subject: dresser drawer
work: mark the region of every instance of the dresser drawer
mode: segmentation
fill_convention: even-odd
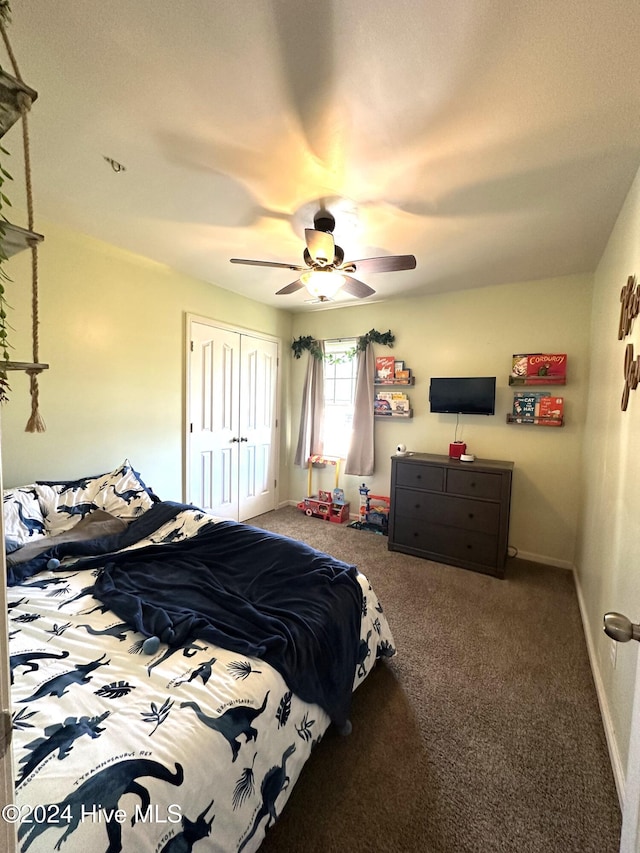
[[[444,494],[434,494],[421,492],[417,490],[398,489],[396,495],[395,518],[405,517],[430,523],[471,530],[479,530],[492,534],[498,534],[500,522],[500,505],[495,503],[455,497]]]
[[[445,480],[445,468],[437,466],[415,464],[404,462],[398,462],[396,466],[396,486],[437,491],[443,491]]]
[[[500,500],[502,493],[503,478],[501,474],[468,470],[448,469],[446,479],[446,492],[459,495],[468,495],[472,497]]]
[[[434,560],[447,563],[451,558],[488,567],[496,567],[498,563],[498,537],[477,531],[465,530],[458,531],[455,536],[451,536],[451,530],[434,524],[424,523],[408,518],[402,518],[396,522],[394,545],[421,552],[420,556],[428,557]]]

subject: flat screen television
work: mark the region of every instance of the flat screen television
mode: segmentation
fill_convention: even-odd
[[[496,377],[449,377],[447,378],[431,378],[429,391],[430,409],[431,413],[447,413],[485,415],[495,415],[495,397]]]

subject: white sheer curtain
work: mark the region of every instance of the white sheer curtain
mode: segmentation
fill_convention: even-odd
[[[371,476],[374,471],[374,390],[375,358],[372,344],[368,344],[365,350],[360,350],[357,356],[358,360],[355,395],[352,439],[346,462],[345,473],[363,476]]]
[[[298,444],[293,464],[303,467],[307,466],[309,456],[323,453],[322,432],[324,413],[324,342],[320,341],[317,343],[323,354],[323,358],[317,359],[310,351],[306,378],[303,393],[299,430]]]

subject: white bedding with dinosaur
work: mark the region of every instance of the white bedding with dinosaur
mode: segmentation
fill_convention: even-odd
[[[20,850],[40,853],[54,851],[157,853],[194,850],[228,852],[257,850],[269,825],[281,812],[308,756],[330,724],[329,715],[318,706],[301,702],[271,665],[197,640],[173,651],[163,643],[153,656],[142,653],[143,637],[108,610],[90,594],[95,577],[91,569],[74,569],[72,563],[67,571],[42,571],[8,590],[17,814]],[[354,688],[368,675],[378,656],[393,654],[393,639],[377,599],[365,576],[358,575],[364,598],[360,650]],[[179,523],[185,529],[183,513],[152,538],[170,540]],[[196,528],[203,517],[194,511],[187,527]]]

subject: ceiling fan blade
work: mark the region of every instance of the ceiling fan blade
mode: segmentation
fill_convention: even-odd
[[[333,236],[329,233],[314,229],[307,228],[305,231],[305,237],[308,250],[310,255],[314,262],[323,265],[327,265],[333,262],[335,254],[335,245]]]
[[[352,277],[347,275],[341,289],[345,292],[353,296],[360,298],[364,298],[375,293],[376,291],[366,284]]]
[[[232,258],[229,262],[236,264],[242,264],[285,269],[296,271],[301,271],[306,269],[306,267],[290,263],[286,263],[256,260]]]
[[[303,283],[299,278],[286,286],[277,291],[275,295],[287,295],[295,292],[300,289],[304,287]]]
[[[414,255],[397,255],[395,256],[388,256],[349,261],[341,265],[341,269],[351,269],[355,272],[364,272],[368,273],[398,271],[403,270],[410,270],[416,268],[416,259]]]

